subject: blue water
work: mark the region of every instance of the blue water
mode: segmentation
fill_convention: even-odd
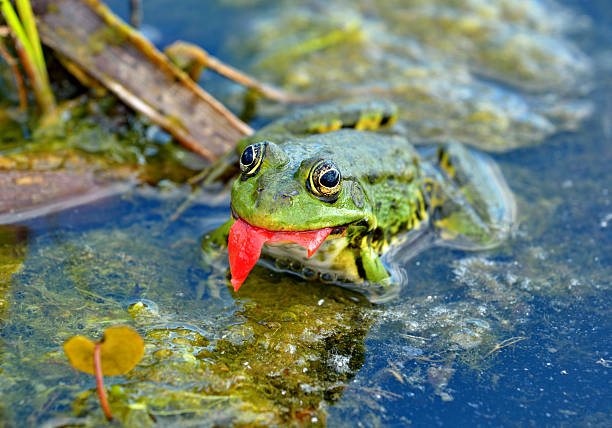
[[[481,367],[458,366],[447,387],[453,401],[442,401],[431,385],[413,387],[384,372],[390,361],[404,373],[427,370],[425,362],[408,358],[415,343],[384,332],[385,328],[393,331],[393,322],[382,323],[367,336],[365,363],[339,401],[329,406],[329,426],[407,426],[608,426],[612,425],[612,351],[610,347],[612,336],[612,294],[610,290],[612,275],[611,191],[612,135],[612,9],[609,2],[603,1],[563,2],[578,12],[586,14],[592,21],[591,29],[575,36],[580,46],[594,59],[596,70],[594,87],[587,97],[595,103],[594,115],[576,132],[554,136],[540,145],[497,156],[511,187],[520,200],[519,209],[542,197],[560,200],[555,210],[539,214],[545,218],[521,217],[521,230],[527,236],[512,243],[516,247],[497,260],[514,260],[513,255],[535,245],[548,252],[551,273],[561,266],[568,267],[573,276],[552,280],[581,283],[578,290],[561,295],[532,295],[520,304],[527,306],[525,320],[511,336],[524,335],[527,339],[500,351]],[[216,55],[231,55],[223,50],[222,36],[214,33],[215,24],[201,26],[200,32],[178,26],[175,20],[149,13],[145,2],[145,23],[165,29],[161,44],[180,38],[200,43]],[[417,293],[427,293],[432,271],[439,277],[452,278],[452,270],[446,262],[466,255],[438,248],[418,257],[411,275]],[[239,14],[223,31],[232,35],[235,23],[241,21]],[[363,388],[379,389],[388,393],[364,393]],[[461,297],[447,295],[444,300],[451,301]],[[416,266],[430,265],[430,269],[420,269]]]

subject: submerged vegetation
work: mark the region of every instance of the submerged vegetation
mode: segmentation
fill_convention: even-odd
[[[239,36],[233,45],[256,74],[290,92],[305,95],[330,94],[358,97],[365,94],[391,98],[399,107],[399,120],[403,133],[414,142],[455,140],[496,152],[532,145],[561,130],[573,129],[591,112],[591,105],[580,98],[590,88],[591,60],[564,36],[586,22],[566,10],[546,2],[503,0],[492,2],[479,0],[460,2],[444,0],[407,2],[387,0],[360,2],[345,0],[326,2],[313,0],[299,5],[281,3],[273,10],[263,9],[248,30],[250,34],[246,42]]]

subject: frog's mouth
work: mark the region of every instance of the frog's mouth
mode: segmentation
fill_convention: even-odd
[[[231,275],[231,283],[235,292],[239,289],[256,263],[260,256],[263,244],[267,242],[293,242],[306,248],[308,258],[313,255],[328,236],[344,233],[348,225],[337,226],[305,231],[275,231],[251,225],[236,215],[232,209],[232,213],[236,220],[230,229],[228,240],[229,259]]]

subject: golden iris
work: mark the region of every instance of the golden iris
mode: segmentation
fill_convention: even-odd
[[[258,172],[261,165],[264,157],[267,144],[266,142],[260,142],[247,146],[244,150],[240,158],[240,169],[243,175],[247,177],[250,177],[254,175]]]
[[[327,202],[335,202],[337,199],[341,189],[342,181],[341,173],[335,165],[330,160],[318,160],[312,167],[308,176],[307,185],[310,191],[316,196]]]

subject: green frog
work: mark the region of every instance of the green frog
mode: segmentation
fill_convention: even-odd
[[[203,251],[208,257],[225,244],[229,246],[231,281],[236,292],[257,260],[271,268],[359,290],[377,303],[393,298],[399,290],[399,281],[387,259],[403,259],[432,244],[474,250],[491,248],[503,241],[516,226],[515,201],[497,165],[486,155],[452,142],[417,149],[404,138],[392,133],[397,110],[393,104],[383,101],[325,105],[296,113],[272,123],[238,142],[236,151],[228,154],[212,168],[207,179],[211,180],[238,174],[231,189],[231,219],[203,239]]]

